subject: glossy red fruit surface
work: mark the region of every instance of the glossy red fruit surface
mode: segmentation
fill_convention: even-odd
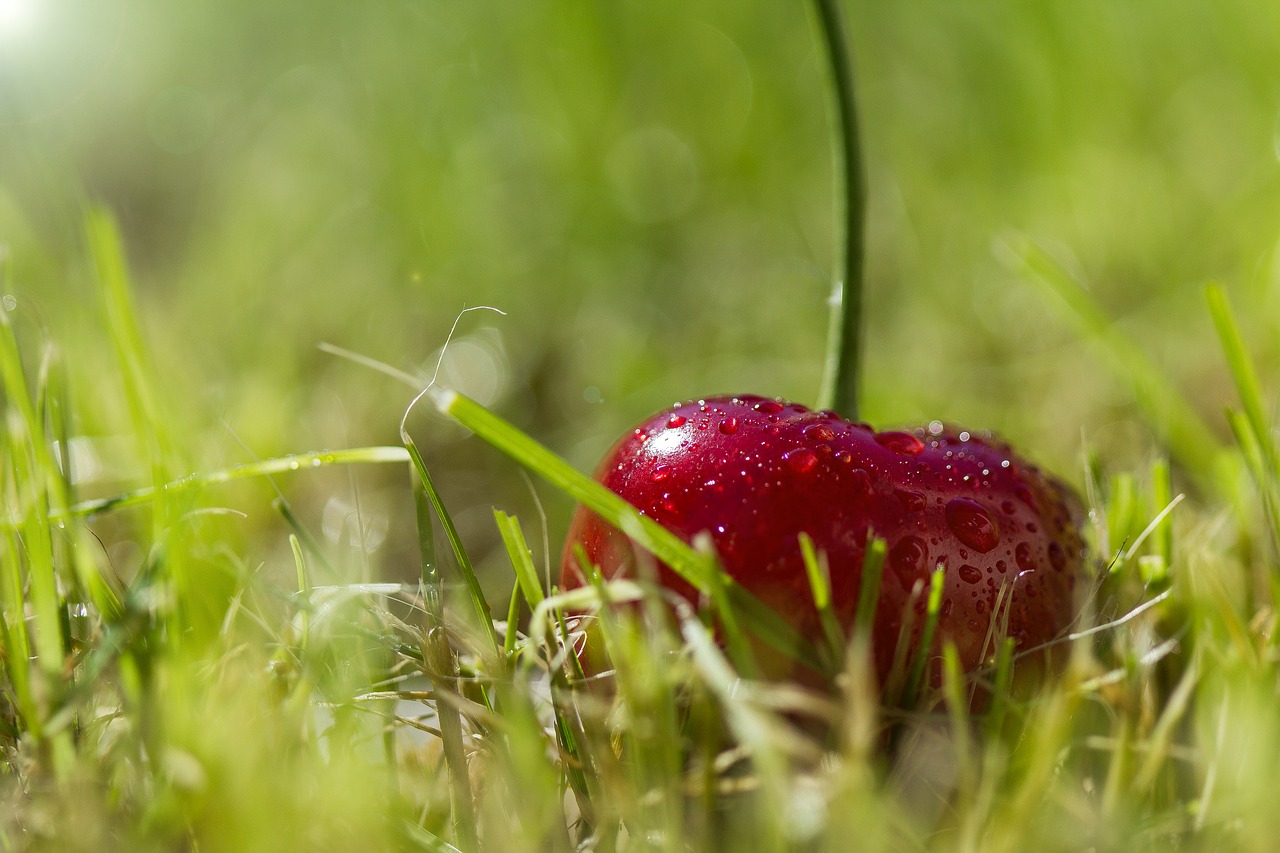
[[[966,671],[978,667],[993,649],[988,635],[1013,637],[1019,650],[1031,650],[1064,634],[1075,614],[1074,591],[1083,563],[1079,503],[1067,489],[995,441],[936,425],[911,432],[876,432],[864,424],[850,423],[833,414],[755,395],[688,402],[652,416],[616,444],[601,464],[596,478],[647,515],[688,540],[704,530],[712,537],[726,572],[811,638],[822,636],[797,538],[805,531],[829,560],[833,606],[847,630],[854,617],[868,532],[886,540],[887,554],[872,634],[878,676],[883,685],[901,636],[910,651],[919,640],[930,574],[939,565],[945,566],[945,583],[935,646],[946,636],[955,643]],[[562,586],[578,587],[586,582],[573,555],[577,543],[608,578],[633,572],[638,554],[626,537],[580,506],[563,553]],[[659,581],[696,602],[696,592],[666,566],[658,565]],[[912,630],[902,631],[907,609],[914,611]],[[996,608],[1003,587],[1006,603]]]

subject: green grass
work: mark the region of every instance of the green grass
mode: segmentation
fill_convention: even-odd
[[[69,402],[51,419],[56,383],[47,361],[31,386],[22,348],[4,316],[7,519],[3,622],[7,816],[0,836],[9,848],[530,850],[539,849],[843,849],[854,832],[866,849],[1013,850],[1028,849],[1266,849],[1275,822],[1262,784],[1280,745],[1280,730],[1267,709],[1279,681],[1272,637],[1274,574],[1269,541],[1277,475],[1256,376],[1223,294],[1213,288],[1209,304],[1242,397],[1239,449],[1261,497],[1209,515],[1169,497],[1168,466],[1104,479],[1093,491],[1094,519],[1115,553],[1098,553],[1098,580],[1069,638],[1066,670],[1038,688],[1020,684],[1010,645],[994,650],[991,669],[965,676],[952,646],[945,646],[939,688],[922,679],[924,657],[902,662],[905,681],[879,704],[869,678],[867,636],[829,629],[820,651],[761,628],[762,606],[721,573],[709,556],[671,536],[503,419],[454,391],[429,391],[437,409],[513,460],[615,523],[707,592],[707,615],[641,581],[600,581],[570,593],[544,589],[519,519],[495,512],[515,589],[505,622],[495,622],[464,540],[412,437],[399,447],[322,451],[204,471],[107,498],[79,499],[64,456]],[[418,507],[420,582],[413,584],[354,582],[278,495],[292,572],[250,568],[226,548],[216,561],[202,555],[225,514],[218,494],[238,484],[320,476],[335,464],[358,468],[391,463],[403,469],[402,499]],[[122,262],[103,278],[103,296],[136,411],[135,438],[159,458],[155,387],[129,313]],[[732,641],[735,623],[819,668],[828,660],[841,670],[836,696],[756,678],[753,646]],[[85,538],[92,525],[133,513],[132,534],[150,543],[133,577],[124,578]],[[581,614],[592,614],[610,665],[584,673],[577,657]],[[94,212],[92,251],[123,258],[107,217]],[[826,592],[822,554],[807,557],[818,606]],[[977,684],[993,696],[985,714],[970,711]],[[864,602],[874,600],[876,571],[865,572]],[[705,623],[720,621],[727,643],[717,644]],[[926,612],[937,618],[937,583]]]
[[[878,698],[862,631],[801,639],[720,571],[712,554],[655,526],[582,474],[628,426],[673,400],[729,390],[811,399],[817,392],[835,227],[822,58],[798,5],[689,2],[318,4],[287,0],[251,10],[200,2],[49,17],[21,38],[0,28],[0,402],[0,850],[940,850],[1272,850],[1280,829],[1271,780],[1280,757],[1276,604],[1280,597],[1280,465],[1273,405],[1278,371],[1274,49],[1279,13],[1261,3],[844,3],[857,51],[869,199],[862,416],[881,426],[941,419],[995,428],[1086,496],[1091,581],[1051,682],[1028,683],[1017,649],[993,641],[989,666],[965,677],[954,655],[901,657]],[[560,544],[574,503],[589,504],[706,593],[702,612],[637,578],[557,590]],[[753,677],[777,653],[839,675],[834,696]],[[580,614],[591,614],[612,667],[582,667]],[[824,555],[806,554],[815,602],[825,600]],[[928,635],[937,623],[941,574],[922,595]],[[975,690],[991,696],[984,714],[970,712]]]

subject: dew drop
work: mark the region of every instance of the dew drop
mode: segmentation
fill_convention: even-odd
[[[916,492],[903,489],[897,489],[894,493],[905,509],[909,512],[920,512],[926,509],[927,505],[927,499],[921,494]]]
[[[806,474],[812,471],[818,464],[818,456],[811,450],[807,448],[798,448],[784,454],[784,458],[789,468],[794,472],[800,474]]]
[[[1035,567],[1035,563],[1033,558],[1031,545],[1027,542],[1020,542],[1015,549],[1015,560],[1020,569],[1024,571],[1033,571]]]
[[[674,414],[667,420],[666,427],[669,429],[673,429],[681,427],[687,422],[687,418],[678,414]]]
[[[922,575],[924,570],[928,553],[927,547],[921,539],[915,536],[907,536],[900,540],[890,551],[888,556],[890,565],[905,583],[910,578]]]
[[[996,567],[999,573],[1003,574],[1006,572],[1007,566],[1006,562],[1003,560],[997,560]]]
[[[984,554],[992,549],[999,543],[999,529],[993,520],[982,505],[971,499],[965,498],[955,498],[948,503],[945,508],[946,521],[953,534],[964,543]]]
[[[982,579],[982,572],[977,568],[968,564],[964,564],[958,570],[958,574],[961,580],[970,584],[978,584]]]
[[[670,467],[666,465],[658,465],[653,470],[651,474],[651,480],[656,483],[665,481],[669,478],[671,471]]]
[[[1012,501],[1006,500],[1001,503],[1001,508],[1004,513],[1008,515],[1013,515],[1016,511],[1016,506]]]
[[[735,417],[728,417],[721,421],[718,428],[722,434],[729,435],[736,433],[738,426],[738,419]]]
[[[941,619],[947,619],[951,614],[954,604],[953,599],[947,598],[942,603],[939,614]]]
[[[875,439],[877,443],[897,453],[908,455],[914,455],[920,453],[924,447],[923,443],[915,436],[910,433],[891,431],[876,434]]]
[[[803,432],[806,438],[818,442],[827,442],[832,440],[835,436],[834,430],[826,424],[818,423],[820,424],[813,424],[805,428]]]
[[[1034,494],[1028,486],[1024,483],[1018,483],[1014,489],[1015,496],[1025,504],[1033,509],[1038,511],[1038,505]]]
[[[783,409],[782,405],[776,401],[772,400],[766,400],[757,403],[752,407],[757,411],[767,414],[775,414],[779,412]]]
[[[852,461],[852,454],[848,451],[840,451],[834,456],[838,461],[844,464],[850,464]]]
[[[1067,558],[1063,548],[1056,542],[1052,542],[1049,547],[1048,552],[1050,562],[1056,571],[1062,571],[1066,566]]]

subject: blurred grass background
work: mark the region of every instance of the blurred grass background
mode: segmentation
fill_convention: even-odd
[[[466,314],[442,365],[442,376],[587,469],[630,424],[677,399],[746,391],[812,401],[817,394],[835,229],[825,80],[805,4],[715,0],[303,3],[5,2],[0,27],[0,229],[18,332],[30,346],[54,339],[72,366],[87,497],[140,483],[143,466],[116,437],[127,421],[83,239],[82,207],[98,201],[120,217],[146,334],[187,463],[193,471],[306,449],[392,442],[411,389],[317,348],[324,341],[429,377],[458,312],[482,304],[507,312]],[[1219,412],[1230,393],[1200,289],[1209,277],[1227,282],[1268,388],[1280,360],[1276,243],[1280,235],[1279,6],[1252,0],[1139,2],[858,2],[846,4],[854,31],[870,190],[866,419],[883,426],[941,419],[994,430],[1076,482],[1082,439],[1113,466],[1144,465],[1156,446],[1127,382],[1110,373],[1048,295],[1004,264],[993,247],[1010,232],[1030,235],[1088,283],[1092,297],[1169,375],[1226,440]],[[489,506],[534,512],[528,489],[505,459],[425,416],[410,422],[470,543],[496,549]],[[417,572],[403,472],[366,473],[344,509],[326,472],[290,481],[290,499],[331,539],[356,538],[343,519],[355,512],[391,537],[359,538],[365,551],[383,549],[381,573]],[[235,534],[287,549],[275,517],[259,503]],[[565,499],[543,489],[552,544],[568,522]]]

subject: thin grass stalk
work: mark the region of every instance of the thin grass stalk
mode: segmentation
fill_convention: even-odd
[[[153,388],[148,360],[131,294],[130,278],[117,225],[113,217],[102,208],[92,208],[87,212],[85,225],[91,257],[95,265],[106,321],[134,427],[133,431],[142,446],[143,456],[151,465],[153,485],[158,488],[172,478],[172,472],[179,469],[175,447],[164,425],[169,421],[161,415],[161,409]],[[163,528],[169,521],[162,512],[158,519]]]
[[[517,518],[496,508],[493,515],[514,570],[518,587],[531,607],[535,607],[542,602],[545,596],[539,582],[531,551]]]
[[[846,644],[846,639],[832,605],[830,589],[830,575],[829,566],[825,554],[818,554],[811,537],[806,532],[801,532],[798,538],[814,605],[817,610],[825,641],[822,651],[830,658],[833,668],[838,667],[840,657]]]
[[[747,678],[760,678],[762,673],[743,629],[740,624],[734,607],[728,595],[728,586],[725,582],[726,576],[714,561],[714,553],[710,551],[710,541],[708,537],[699,543],[712,561],[713,568],[706,574],[711,582],[709,596],[727,654],[740,675]]]
[[[1015,640],[1006,636],[1001,643],[996,654],[995,669],[989,707],[983,721],[985,733],[989,740],[998,737],[1003,728],[1008,714],[1011,697],[1010,693],[1012,682]]]
[[[1211,316],[1218,334],[1231,376],[1235,384],[1248,422],[1260,446],[1267,469],[1273,481],[1280,477],[1280,452],[1271,436],[1270,423],[1265,411],[1259,382],[1233,312],[1222,287],[1216,283],[1206,286],[1206,299]]]
[[[455,525],[430,475],[418,448],[406,431],[402,431],[401,436],[412,462],[420,484],[444,530],[468,594],[468,598],[475,612],[477,627],[482,633],[487,652],[498,654],[501,648],[493,623],[492,611],[481,587],[473,565]]]
[[[425,610],[428,620],[423,640],[423,659],[429,663],[429,674],[437,691],[447,684],[449,689],[458,690],[456,665],[448,640],[445,624],[442,582],[438,568],[431,505],[424,488],[413,488],[414,495]],[[472,804],[472,793],[459,711],[452,703],[437,699],[436,706],[444,754],[450,781],[452,824],[455,836],[464,853],[473,853],[478,849]]]
[[[933,639],[940,616],[942,595],[945,584],[945,568],[940,565],[932,574],[926,606],[925,621],[922,630],[919,644],[914,655],[903,695],[903,708],[913,708],[918,701],[928,662],[932,656],[931,649]]]
[[[502,649],[503,657],[510,661],[515,652],[519,635],[518,622],[523,599],[520,584],[513,584],[508,606],[506,624],[503,640]]]
[[[273,477],[282,474],[337,465],[366,464],[404,464],[411,461],[411,455],[401,446],[372,446],[339,450],[312,451],[252,462],[209,471],[197,472],[153,486],[143,487],[106,498],[80,502],[71,507],[69,513],[73,517],[93,517],[109,512],[154,502],[158,497],[179,495],[242,480]]]

